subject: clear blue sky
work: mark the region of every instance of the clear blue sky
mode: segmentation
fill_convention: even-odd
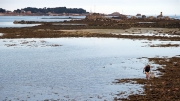
[[[118,12],[120,13],[134,15],[138,13],[144,14],[147,15],[160,15],[158,14],[162,11],[164,15],[180,15],[180,0],[0,0],[0,8],[13,11],[14,10],[29,7],[43,8],[44,7],[58,7],[77,8],[82,8],[89,12],[91,11],[94,12],[109,14],[114,12]]]

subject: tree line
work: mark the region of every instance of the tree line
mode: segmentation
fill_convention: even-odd
[[[0,9],[0,13],[5,13],[7,11],[5,9],[1,8]]]
[[[30,7],[26,7],[28,8],[18,9],[13,11],[13,12],[18,13],[22,13],[22,11],[28,12],[26,11],[31,11],[31,13],[44,13],[44,14],[49,12],[54,13],[58,13],[56,14],[63,13],[79,13],[77,14],[89,13],[85,11],[87,10],[85,10],[81,8],[71,8],[61,7],[49,8],[43,7],[45,8],[40,8]],[[1,13],[10,12],[2,8],[0,8],[0,13]]]
[[[54,13],[58,13],[56,14],[63,13],[76,13],[80,14],[85,13],[89,13],[85,11],[87,10],[85,10],[81,8],[69,8],[63,7],[49,8],[43,7],[45,8],[40,8],[26,7],[28,8],[18,9],[13,11],[13,12],[18,13],[22,13],[22,11],[28,12],[26,11],[31,11],[31,13],[44,13],[44,14],[49,12]],[[0,11],[1,13],[1,8]],[[3,13],[3,10],[2,11]]]

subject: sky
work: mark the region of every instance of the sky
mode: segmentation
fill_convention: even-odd
[[[118,12],[122,14],[132,15],[136,15],[138,13],[145,15],[159,15],[161,11],[162,13],[163,11],[163,15],[180,15],[180,0],[0,0],[0,8],[1,8],[12,11],[18,9],[29,7],[43,8],[45,7],[49,8],[54,7],[58,7],[77,8],[82,8],[86,10],[88,12],[102,13],[106,14],[110,14],[114,12]]]

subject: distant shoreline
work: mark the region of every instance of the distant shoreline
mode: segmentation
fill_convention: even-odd
[[[77,13],[73,14],[25,14],[11,13],[0,13],[0,16],[84,16],[89,15],[89,13],[87,14],[75,14]]]

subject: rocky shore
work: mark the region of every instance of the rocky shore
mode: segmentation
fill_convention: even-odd
[[[130,95],[129,98],[115,98],[114,101],[122,100],[123,101],[148,101],[152,100],[157,101],[161,100],[162,101],[179,101],[180,97],[180,91],[179,93],[180,87],[179,88],[180,82],[180,63],[180,59],[179,54],[177,57],[167,58],[149,58],[149,62],[150,61],[156,64],[159,64],[163,67],[158,67],[157,70],[161,72],[160,77],[157,77],[153,79],[148,80],[144,79],[122,79],[117,81],[116,83],[132,83],[133,80],[134,82],[135,80],[136,84],[140,84],[144,85],[144,93],[140,95]]]
[[[84,24],[88,26],[82,27],[83,28],[87,28],[89,29],[94,28],[98,29],[102,28],[105,29],[109,28],[116,29],[127,29],[132,27],[155,28],[180,28],[180,20],[178,19],[164,19],[152,18],[154,19],[146,18],[138,18],[134,19],[130,18],[122,19],[115,19],[112,17],[105,17],[98,14],[93,14],[91,15],[87,15],[86,18],[82,19],[79,19],[70,17],[67,19],[71,19],[70,21],[56,22],[48,22],[31,21],[23,21],[25,20],[18,21],[14,21],[15,24],[35,24],[39,23],[45,25],[53,25],[53,23],[60,23],[58,24],[67,23],[80,24]],[[61,28],[66,29],[70,29],[68,28],[70,27],[61,26]],[[55,19],[60,19],[58,18],[52,18]],[[77,27],[73,27],[73,29],[75,28]],[[43,27],[45,27],[44,25]],[[70,28],[71,28],[72,26]]]

